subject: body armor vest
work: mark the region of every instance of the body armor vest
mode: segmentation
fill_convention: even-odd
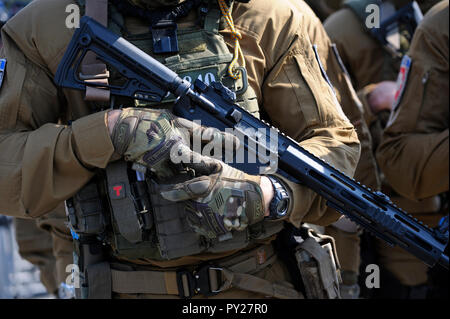
[[[166,201],[160,196],[158,185],[148,178],[132,170],[129,163],[120,160],[111,164],[71,199],[66,202],[69,219],[74,236],[93,236],[110,246],[112,254],[117,257],[130,259],[145,258],[156,260],[167,260],[202,253],[214,253],[242,249],[252,244],[264,241],[283,229],[283,221],[263,221],[248,227],[243,231],[234,231],[226,238],[211,239],[194,232],[186,219],[185,204]],[[259,108],[254,90],[247,85],[245,70],[241,79],[233,80],[227,73],[227,68],[233,57],[219,32],[221,24],[221,13],[215,2],[205,1],[201,7],[201,25],[177,30],[179,52],[175,54],[153,54],[152,34],[127,35],[123,33],[124,17],[113,5],[109,6],[109,20],[108,27],[116,33],[122,33],[123,37],[173,70],[183,78],[192,82],[198,78],[208,84],[214,81],[219,81],[236,92],[238,103],[258,118]],[[132,101],[113,100],[113,107],[153,107],[171,109],[174,99],[169,95],[163,102],[156,105],[136,100]],[[120,73],[110,69],[110,81],[113,86],[121,82]],[[91,103],[94,110],[104,109],[105,105]],[[160,207],[164,207],[164,214],[161,213]],[[180,175],[180,179],[186,178]]]

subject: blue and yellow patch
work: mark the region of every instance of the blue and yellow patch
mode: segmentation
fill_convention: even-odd
[[[6,59],[0,59],[0,87],[1,89],[4,77],[6,65]]]

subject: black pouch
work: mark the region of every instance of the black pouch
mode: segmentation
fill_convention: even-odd
[[[107,221],[105,217],[103,204],[97,185],[97,179],[94,178],[72,197],[65,202],[67,215],[72,229],[78,234],[95,235],[103,233],[106,229]]]
[[[155,236],[153,210],[144,175],[138,177],[139,173],[131,169],[129,164],[121,160],[110,164],[105,171],[106,177],[104,181],[105,194],[107,194],[108,204],[109,204],[108,211],[111,222],[111,229],[109,232],[109,242],[115,256],[133,259],[143,258],[160,259],[158,245]]]

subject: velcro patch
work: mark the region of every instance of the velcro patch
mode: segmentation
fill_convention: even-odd
[[[395,111],[400,102],[404,92],[407,83],[410,67],[411,69],[411,58],[407,55],[405,55],[402,60],[399,73],[397,79],[397,88],[394,99],[393,107],[393,111]]]
[[[125,198],[126,194],[125,185],[124,183],[118,183],[114,185],[113,185],[110,190],[110,198],[113,199],[121,199]]]

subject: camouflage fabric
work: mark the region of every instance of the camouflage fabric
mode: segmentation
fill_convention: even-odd
[[[259,183],[259,177],[248,175],[217,160],[194,153],[193,163],[184,165],[196,172],[200,176],[179,184],[169,185],[160,193],[165,199],[176,202],[187,201],[188,220],[194,231],[209,238],[214,238],[224,235],[232,230],[242,231],[248,226],[264,219],[263,202],[263,195]],[[180,152],[190,151],[184,145],[180,145]]]

